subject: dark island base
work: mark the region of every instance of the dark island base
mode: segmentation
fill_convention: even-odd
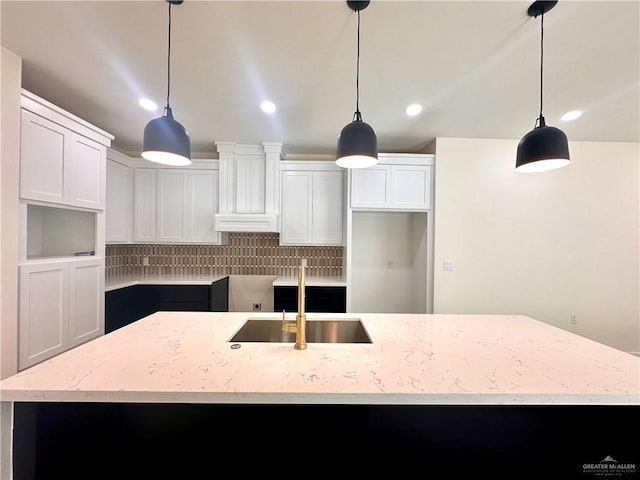
[[[418,479],[459,479],[486,478],[534,479],[640,478],[640,406],[440,406],[167,404],[79,403],[15,403],[14,456],[14,478],[18,480],[39,479],[203,479],[232,476],[239,478],[262,475],[305,476],[384,475],[396,478],[410,475]],[[608,456],[617,461],[615,477],[611,466],[606,477],[602,469],[613,462],[601,462]],[[596,472],[589,464],[600,464]]]

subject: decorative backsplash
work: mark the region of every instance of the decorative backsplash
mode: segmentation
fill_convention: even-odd
[[[261,275],[296,275],[301,258],[307,258],[307,276],[342,276],[342,267],[343,247],[327,246],[280,246],[278,233],[229,233],[229,245],[173,245],[151,244],[106,244],[105,272],[107,279],[116,276],[136,274],[162,274]],[[148,257],[149,266],[143,266],[143,257]]]

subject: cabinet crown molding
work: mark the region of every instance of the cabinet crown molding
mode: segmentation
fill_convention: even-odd
[[[221,154],[226,153],[232,153],[238,155],[263,155],[266,153],[283,155],[283,144],[280,142],[264,142],[260,144],[239,144],[235,142],[221,141],[216,141],[215,143],[217,151]]]
[[[80,118],[25,89],[21,89],[21,108],[46,118],[79,134],[91,139],[108,147],[111,145],[111,142],[115,137],[111,134]]]

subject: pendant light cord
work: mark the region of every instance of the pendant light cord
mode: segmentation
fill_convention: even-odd
[[[540,56],[540,111],[538,119],[536,122],[536,126],[544,126],[545,124],[543,114],[543,59],[544,51],[543,47],[544,43],[544,12],[542,12],[541,17]]]
[[[359,110],[359,74],[360,52],[360,12],[361,11],[357,10],[357,57],[356,80],[356,112],[355,110],[353,121],[362,121],[361,114]]]
[[[171,7],[172,3],[170,1],[169,3],[168,26],[168,45],[167,68],[167,104],[166,108],[170,113],[170,104],[169,100],[170,94],[170,69],[171,47]]]

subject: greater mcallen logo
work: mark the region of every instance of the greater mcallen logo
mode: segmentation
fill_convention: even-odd
[[[609,455],[608,455],[598,463],[587,463],[583,464],[583,474],[590,474],[595,476],[612,477],[612,476],[621,477],[628,474],[634,474],[636,471],[636,463],[620,463]]]

